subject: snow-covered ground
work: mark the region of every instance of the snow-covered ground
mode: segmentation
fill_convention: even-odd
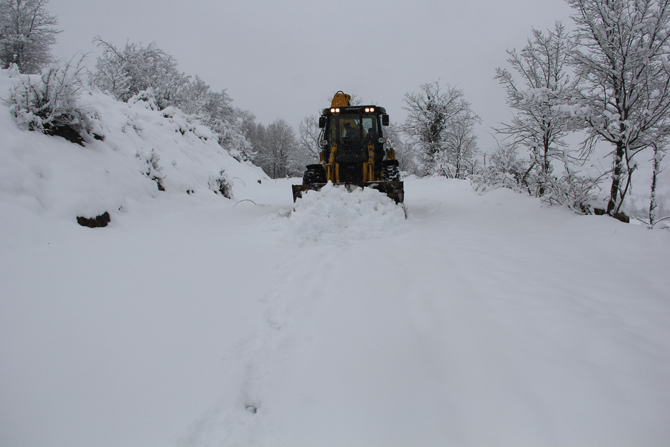
[[[670,233],[620,223],[610,218],[578,216],[502,189],[478,197],[465,182],[431,179],[406,182],[408,218],[369,209],[334,223],[326,208],[337,209],[342,197],[329,197],[291,215],[290,182],[270,182],[265,196],[253,203],[159,203],[118,220],[110,229],[86,229],[73,222],[43,220],[38,213],[17,216],[22,231],[2,231],[0,281],[3,285],[0,318],[0,445],[33,446],[434,445],[666,445],[670,437],[670,281],[667,272]],[[304,217],[309,211],[321,233],[307,229]],[[351,197],[351,206],[365,206],[365,199]]]
[[[176,120],[136,106],[112,104],[104,95],[90,95],[107,125],[106,140],[84,147],[16,129],[4,109],[0,109],[0,341],[0,447],[179,446],[561,446],[658,446],[670,444],[670,277],[667,273],[670,232],[623,224],[608,217],[580,216],[504,189],[478,196],[467,182],[442,179],[406,179],[405,193],[408,215],[373,190],[346,194],[334,188],[311,194],[293,208],[289,181],[270,181],[253,167],[240,164],[197,135],[158,131]],[[155,147],[164,165],[165,193],[142,174],[145,162],[136,153],[148,154]],[[113,216],[108,228],[88,229],[77,225],[75,215],[106,211]],[[224,169],[233,185],[233,200],[208,190],[209,180]]]

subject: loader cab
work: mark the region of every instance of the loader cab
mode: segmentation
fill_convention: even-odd
[[[353,183],[373,180],[366,177],[362,166],[373,158],[376,173],[367,176],[380,177],[381,161],[385,155],[383,126],[388,125],[388,116],[384,108],[368,105],[366,106],[332,107],[324,110],[318,125],[323,129],[322,148],[322,160],[335,162],[339,166],[338,178],[339,182],[349,182]]]

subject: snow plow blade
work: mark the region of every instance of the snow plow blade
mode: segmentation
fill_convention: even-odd
[[[336,183],[335,186],[343,186],[350,192],[357,188],[371,188],[385,194],[398,204],[402,204],[404,201],[404,185],[402,181],[372,181],[374,182],[354,183]],[[313,183],[315,184],[303,185],[292,185],[294,203],[297,199],[302,197],[303,192],[312,191],[320,191],[327,183]]]

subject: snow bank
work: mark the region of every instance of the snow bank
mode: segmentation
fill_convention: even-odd
[[[294,210],[285,223],[287,231],[293,241],[301,245],[309,243],[322,243],[340,245],[345,245],[354,240],[361,240],[401,233],[407,229],[404,209],[383,193],[369,188],[357,188],[350,192],[343,187],[329,183],[319,191],[309,191],[296,201]]]
[[[259,168],[238,162],[217,144],[215,137],[210,130],[175,109],[156,111],[141,101],[134,104],[122,103],[103,93],[87,91],[78,99],[83,106],[95,109],[101,118],[104,141],[91,140],[83,147],[60,138],[22,130],[15,123],[4,100],[9,96],[9,89],[20,80],[8,70],[0,70],[0,131],[2,138],[0,145],[0,201],[27,210],[29,214],[48,213],[73,223],[77,216],[93,217],[109,211],[113,225],[117,217],[132,210],[137,203],[151,203],[168,198],[191,196],[191,203],[217,201],[221,203],[229,202],[218,191],[222,183],[229,187],[228,195],[236,199],[253,198],[261,181],[267,178]]]

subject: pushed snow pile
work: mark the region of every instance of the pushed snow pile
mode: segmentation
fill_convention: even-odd
[[[341,246],[351,240],[360,240],[380,237],[384,235],[396,234],[403,231],[407,228],[403,208],[383,193],[369,188],[356,188],[350,193],[343,187],[329,183],[319,191],[309,191],[300,199],[296,201],[294,210],[289,219],[290,231],[297,240],[302,243],[317,242],[334,243]]]

